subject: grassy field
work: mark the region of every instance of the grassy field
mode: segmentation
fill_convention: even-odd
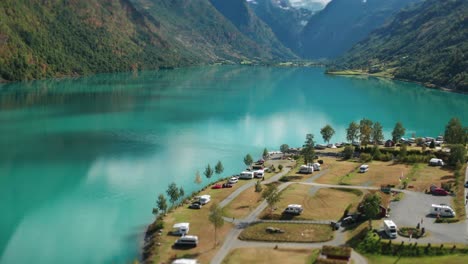
[[[411,257],[402,257],[392,256],[370,255],[366,255],[368,263],[375,264],[396,264],[394,263],[403,264],[411,264],[415,263],[422,264],[438,264],[442,263],[453,264],[464,264],[468,262],[468,255],[459,255],[437,256]]]
[[[209,207],[214,203],[218,203],[224,199],[233,191],[251,181],[245,180],[240,180],[233,188],[219,189],[211,189],[212,184],[198,195],[208,194],[211,195],[211,202],[200,209],[188,209],[188,203],[186,203],[167,215],[164,219],[165,228],[161,240],[161,254],[154,259],[155,264],[156,263],[169,261],[175,254],[177,257],[190,256],[195,256],[203,263],[208,263],[209,261],[214,255],[217,249],[213,249],[214,245],[214,228],[209,221],[208,218]],[[199,236],[199,244],[196,248],[188,249],[175,249],[171,248],[177,237],[169,234],[169,232],[174,224],[181,222],[190,222],[190,229],[189,234]],[[222,229],[218,231],[218,241],[221,241],[233,226],[229,223],[225,223]]]
[[[254,186],[244,191],[226,206],[222,209],[225,216],[229,217],[233,217],[238,219],[243,218],[249,215],[251,211],[255,209],[260,204],[262,200],[261,193],[255,191],[255,186]],[[263,185],[263,189],[267,188]]]
[[[259,263],[280,264],[289,263],[308,264],[313,263],[316,259],[319,253],[319,249],[296,249],[280,248],[276,249],[270,248],[239,248],[230,252],[227,256],[222,263],[225,264],[252,263]]]
[[[441,186],[441,183],[449,182],[454,184],[455,179],[452,171],[446,168],[430,166],[426,164],[417,163],[412,166],[407,176],[409,180],[409,187],[417,191],[423,192],[425,190],[429,189],[431,184],[436,184],[437,186]]]
[[[214,228],[208,219],[209,203],[205,207],[199,210],[191,209],[184,207],[179,207],[172,213],[167,215],[164,220],[165,226],[161,241],[161,255],[154,260],[154,263],[167,262],[176,255],[178,258],[185,257],[196,257],[202,263],[208,263],[209,261],[215,254],[217,249],[214,249]],[[190,249],[175,249],[171,247],[178,237],[169,234],[173,225],[179,222],[190,222],[190,229],[189,234],[199,236],[199,243],[197,247]],[[233,226],[229,223],[225,223],[223,227],[217,231],[218,241],[221,241]]]
[[[341,180],[341,183],[346,184],[353,185],[374,186],[378,186],[390,184],[398,186],[400,183],[400,175],[407,175],[411,169],[411,165],[401,164],[395,164],[391,162],[371,161],[373,162],[367,163],[370,166],[368,171],[364,173],[358,173],[357,170],[344,176]]]
[[[327,167],[327,172],[314,182],[328,184],[339,184],[342,178],[346,175],[356,170],[361,164],[356,162],[348,161],[342,161],[341,159],[337,159],[332,157],[324,157],[322,159]]]
[[[333,238],[333,231],[329,225],[307,224],[279,223],[257,223],[248,227],[240,234],[239,239],[244,240],[264,241],[283,242],[319,242],[328,241]],[[266,227],[272,227],[281,229],[285,231],[284,233],[270,233],[266,232]]]
[[[295,219],[322,220],[337,220],[342,216],[345,209],[350,204],[354,207],[358,204],[362,197],[362,193],[353,192],[324,188],[319,189],[312,195],[309,194],[314,191],[315,187],[307,185],[294,184],[287,187],[282,193],[282,199],[277,205],[278,210],[273,211],[271,218],[275,219],[279,219],[283,217],[281,213],[289,204],[300,204],[303,206],[304,210],[302,214],[293,218]],[[261,215],[262,218],[270,218],[270,209],[267,207]]]

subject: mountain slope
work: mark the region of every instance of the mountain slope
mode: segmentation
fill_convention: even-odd
[[[250,8],[248,4],[245,0],[210,0],[214,7],[227,18],[231,21],[236,28],[250,38],[261,45],[263,49],[279,57],[286,58],[294,57],[295,55],[278,40],[276,36],[272,31],[270,27],[261,20],[255,14]]]
[[[332,0],[323,10],[317,13],[311,18],[301,34],[301,56],[312,59],[333,58],[341,55],[359,41],[363,39],[373,30],[382,25],[390,17],[395,13],[408,4],[419,0]]]
[[[0,80],[21,80],[95,73],[149,69],[208,63],[219,61],[240,61],[247,58],[264,61],[287,57],[286,55],[266,49],[263,43],[260,44],[241,33],[235,26],[215,9],[208,0],[53,0],[49,1],[35,0],[2,0],[0,4]]]
[[[298,8],[294,7],[286,0],[257,0],[255,1],[249,2],[250,6],[257,16],[265,22],[270,27],[282,44],[289,48],[297,53],[300,33],[311,16],[313,11],[303,8]]]
[[[397,78],[431,84],[461,91],[468,92],[468,26],[466,14],[468,14],[468,2],[463,0],[448,0],[444,1],[434,0],[427,0],[422,3],[397,14],[390,23],[375,31],[365,40],[357,44],[342,58],[337,61],[337,66],[343,68],[362,69],[373,72],[389,72]]]

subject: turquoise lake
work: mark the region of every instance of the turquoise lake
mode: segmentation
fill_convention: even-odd
[[[450,118],[455,116],[468,126],[468,96],[428,89],[415,84],[370,78],[351,78],[325,75],[323,68],[284,68],[221,66],[213,66],[151,72],[108,74],[82,78],[40,81],[0,85],[0,263],[128,263],[138,258],[145,228],[153,219],[152,208],[158,195],[165,192],[169,183],[175,182],[189,193],[199,188],[194,182],[196,170],[203,172],[205,166],[221,160],[225,168],[224,177],[239,172],[244,168],[243,158],[248,152],[258,159],[264,147],[277,151],[280,145],[301,146],[307,133],[314,133],[316,142],[323,143],[319,130],[328,123],[337,131],[331,142],[345,141],[345,129],[351,121],[357,121],[365,117],[382,123],[387,138],[398,120],[406,127],[407,136],[436,136],[442,134]]]

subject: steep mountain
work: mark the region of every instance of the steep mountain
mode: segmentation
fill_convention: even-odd
[[[257,0],[248,2],[258,17],[264,21],[272,30],[280,41],[284,45],[292,50],[297,52],[300,33],[311,16],[313,11],[303,8],[297,8],[291,5],[288,0]]]
[[[219,61],[240,61],[247,58],[264,61],[284,58],[292,54],[279,52],[280,47],[276,50],[266,48],[264,43],[250,38],[241,32],[227,19],[215,9],[208,0],[73,0],[2,0],[0,6],[0,80],[21,80],[105,72],[124,71],[209,63]]]
[[[371,31],[384,24],[386,20],[402,8],[406,6],[410,3],[420,1],[418,0],[332,0],[323,10],[313,15],[304,29],[301,35],[301,56],[312,59],[333,58],[341,55],[359,41],[365,38]]]
[[[357,44],[342,58],[336,62],[338,67],[342,69],[360,69],[366,72],[390,74],[397,78],[431,84],[461,91],[468,92],[468,2],[464,0],[426,0],[426,1],[398,13],[389,23],[375,31],[363,41]]]
[[[314,12],[323,9],[330,0],[287,0],[285,1],[289,1],[292,7],[293,6],[295,8],[302,8],[307,9]]]
[[[210,0],[210,1],[216,9],[233,23],[237,29],[250,38],[261,45],[263,49],[278,57],[292,57],[296,56],[280,42],[272,31],[270,27],[261,20],[256,15],[251,9],[245,0]]]

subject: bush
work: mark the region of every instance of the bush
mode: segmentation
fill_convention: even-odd
[[[278,168],[281,172],[283,168],[283,166],[284,165],[280,164],[279,163]]]
[[[360,162],[367,162],[372,160],[372,156],[370,154],[366,153],[361,153],[360,156]]]
[[[261,182],[262,181],[258,180],[255,186],[255,192],[261,192],[263,188],[261,184]]]
[[[344,159],[348,159],[352,158],[354,153],[354,148],[350,145],[346,145],[344,149],[342,153],[343,153],[343,155]]]

